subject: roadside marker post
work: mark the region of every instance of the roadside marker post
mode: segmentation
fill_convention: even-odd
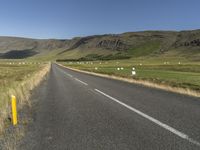
[[[11,103],[12,111],[12,122],[14,126],[17,125],[17,108],[16,97],[12,95]]]

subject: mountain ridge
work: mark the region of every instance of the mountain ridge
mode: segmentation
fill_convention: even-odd
[[[21,51],[24,56],[19,58],[26,58],[31,57],[35,58],[50,55],[52,56],[49,58],[68,59],[75,59],[79,58],[84,57],[91,54],[106,55],[116,55],[114,54],[130,55],[134,57],[139,57],[145,55],[155,55],[170,54],[175,56],[178,55],[187,55],[191,57],[194,55],[200,56],[200,30],[193,30],[189,31],[147,31],[131,32],[127,32],[120,34],[114,34],[94,35],[83,37],[77,37],[70,39],[36,39],[20,37],[16,37],[0,36],[0,58],[12,59],[17,59],[18,57],[13,56],[15,53],[20,56]],[[27,51],[31,52],[31,54],[25,52]]]

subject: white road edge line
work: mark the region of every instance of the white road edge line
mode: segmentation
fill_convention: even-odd
[[[94,90],[101,94],[110,99],[125,107],[141,116],[156,124],[165,129],[182,138],[198,146],[200,146],[200,143],[199,142],[194,140],[187,135],[179,131],[172,127],[168,126],[168,125],[163,123],[156,119],[138,110],[120,101],[115,98],[114,98],[103,92],[97,89]]]
[[[85,85],[89,85],[88,84],[76,78],[74,79]]]

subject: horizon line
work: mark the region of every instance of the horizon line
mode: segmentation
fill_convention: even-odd
[[[0,37],[11,38],[20,38],[24,39],[37,40],[71,40],[75,38],[80,38],[94,36],[112,35],[118,35],[128,33],[132,33],[147,32],[179,32],[194,31],[200,30],[200,28],[196,29],[192,29],[176,30],[166,30],[168,29],[164,30],[165,29],[157,30],[143,30],[131,31],[127,31],[116,33],[118,32],[112,33],[107,33],[97,34],[99,33],[95,34],[83,35],[71,37],[69,38],[42,38],[32,37],[24,36],[8,35],[0,35]]]

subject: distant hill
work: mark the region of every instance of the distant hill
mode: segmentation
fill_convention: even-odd
[[[120,59],[149,56],[154,57],[158,57],[162,55],[176,57],[176,56],[187,57],[191,58],[195,60],[200,60],[200,30],[194,30],[192,31],[182,31],[178,32],[172,31],[151,31],[135,32],[131,32],[120,34],[116,34],[98,35],[83,37],[78,37],[68,40],[47,39],[43,40],[35,39],[20,38],[16,37],[0,37],[0,58],[4,59],[15,59],[28,58],[49,59],[72,60],[81,60],[112,59]]]

